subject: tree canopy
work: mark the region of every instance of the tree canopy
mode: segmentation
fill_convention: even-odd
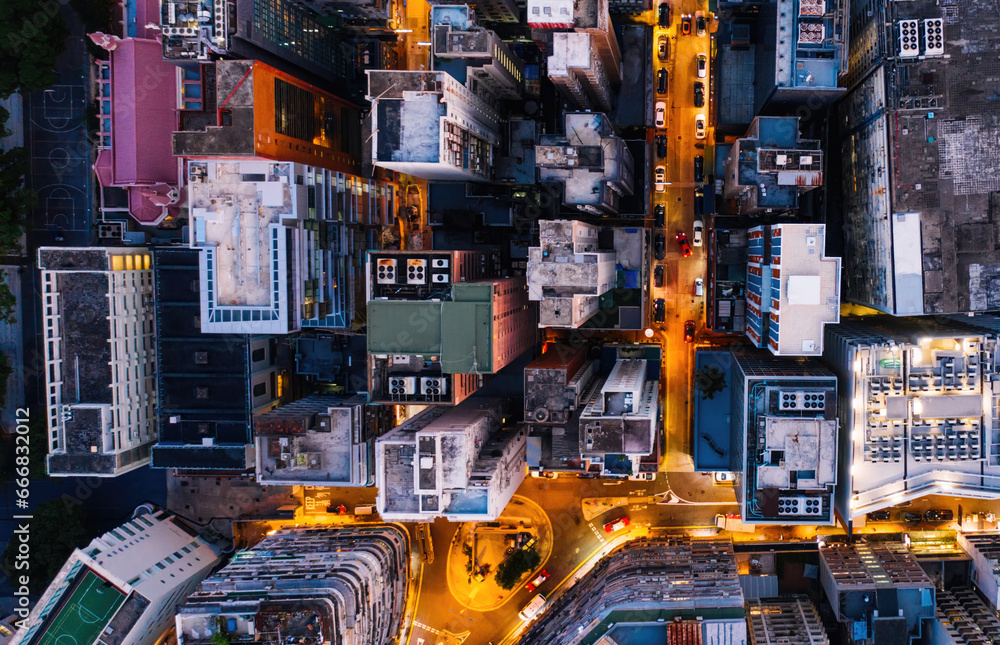
[[[704,366],[695,373],[695,381],[697,389],[702,393],[702,400],[708,400],[713,399],[715,394],[724,390],[727,385],[725,374],[718,367],[712,366]]]
[[[3,0],[0,4],[0,57],[4,62],[0,67],[0,98],[4,98],[19,90],[23,93],[44,89],[56,83],[58,79],[54,69],[56,59],[62,52],[69,34],[61,13],[61,4],[56,0]]]
[[[529,572],[539,565],[541,558],[534,548],[526,550],[519,549],[497,567],[495,578],[497,584],[504,590],[508,590],[514,587],[524,574]]]
[[[87,534],[80,507],[69,505],[59,499],[42,505],[35,509],[31,523],[31,537],[29,557],[29,569],[31,573],[29,591],[33,594],[41,594],[62,567],[74,549],[86,545]],[[3,569],[13,580],[19,571],[14,568],[15,558],[18,551],[19,542],[16,535],[8,542],[0,563]]]

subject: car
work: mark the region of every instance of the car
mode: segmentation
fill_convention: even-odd
[[[698,187],[695,192],[695,215],[703,215],[706,211],[705,206],[705,202],[704,187]]]
[[[694,285],[695,287],[695,296],[700,297],[704,296],[704,279],[699,277],[695,279]]]
[[[653,305],[654,321],[658,323],[663,323],[665,320],[665,303],[664,299],[660,298],[655,300]]]
[[[701,140],[706,138],[706,119],[704,113],[698,113],[695,118],[695,139]]]
[[[658,9],[658,23],[659,27],[664,28],[668,27],[671,21],[671,8],[668,2],[664,1],[659,4]]]
[[[664,269],[662,265],[657,265],[654,271],[654,286],[658,288],[663,287],[664,279]]]
[[[704,178],[704,156],[700,155],[694,156],[694,182],[702,182]]]
[[[547,603],[547,600],[544,594],[538,594],[520,611],[518,615],[520,619],[527,622],[533,620],[545,607]]]
[[[663,260],[665,256],[665,236],[661,234],[656,237],[654,252],[657,260]]]
[[[688,257],[692,255],[692,250],[685,233],[679,231],[675,238],[680,248],[681,252],[684,257]]]
[[[684,330],[684,341],[688,343],[693,342],[694,338],[695,330],[695,322],[691,320],[685,321]]]
[[[665,166],[661,164],[656,166],[654,170],[654,184],[656,192],[664,192],[666,184],[665,179]]]
[[[656,156],[661,159],[666,157],[666,135],[658,135],[655,137],[656,151]]]
[[[935,522],[952,521],[954,518],[954,513],[950,510],[943,510],[933,509],[931,510],[927,510],[924,514],[925,521],[930,522]]]
[[[657,93],[662,94],[667,94],[668,74],[667,70],[662,68],[657,71]]]
[[[542,570],[539,575],[529,582],[526,586],[527,591],[533,592],[543,583],[551,576],[546,570]]]
[[[705,102],[704,95],[704,84],[697,80],[694,84],[694,103],[695,107],[703,107]]]
[[[693,225],[692,246],[698,247],[702,246],[704,224],[702,220],[694,220]]]
[[[891,515],[890,511],[886,510],[880,510],[867,513],[867,521],[875,522],[882,521],[888,521],[891,519]]]
[[[716,484],[733,484],[735,481],[735,474],[731,472],[727,471],[717,471],[713,473],[713,482]]]
[[[908,512],[904,514],[904,520],[907,522],[919,522],[923,520],[923,516],[919,513]]]
[[[655,124],[656,128],[665,128],[665,110],[666,106],[665,102],[660,101],[655,104],[655,109],[654,113],[655,119]]]
[[[661,35],[658,39],[657,55],[660,61],[663,62],[667,61],[669,56],[669,38],[665,35]]]
[[[654,211],[654,218],[656,227],[663,227],[665,222],[665,207],[661,204],[655,206]]]
[[[623,516],[617,520],[610,522],[606,523],[604,526],[606,533],[613,533],[618,531],[624,528],[630,524],[629,516]]]
[[[681,35],[691,35],[691,14],[684,14],[681,18]]]
[[[696,30],[697,36],[702,37],[706,35],[706,21],[704,16],[697,16],[696,21]]]
[[[704,54],[698,54],[697,59],[697,78],[706,78],[707,74],[707,56]]]

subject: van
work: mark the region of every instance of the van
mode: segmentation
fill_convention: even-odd
[[[538,594],[518,613],[519,617],[524,621],[531,621],[543,610],[546,604],[546,597],[542,594]]]
[[[374,507],[369,505],[370,506],[359,506],[354,509],[354,515],[361,515],[359,516],[372,515],[374,512]]]

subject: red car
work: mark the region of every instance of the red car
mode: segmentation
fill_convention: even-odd
[[[538,576],[526,585],[526,589],[530,592],[534,592],[537,588],[539,586],[547,580],[550,576],[546,570],[542,570]]]
[[[684,338],[685,342],[693,342],[694,338],[695,328],[695,322],[690,320],[685,322],[684,329]]]
[[[684,257],[688,257],[692,255],[692,250],[685,233],[679,231],[675,238],[680,248],[681,252]]]
[[[629,520],[628,516],[624,516],[619,519],[611,522],[606,523],[604,526],[606,533],[613,533],[622,529],[629,525]]]

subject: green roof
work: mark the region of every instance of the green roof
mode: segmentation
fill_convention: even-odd
[[[441,302],[416,301],[390,301],[374,300],[367,303],[367,338],[368,352],[372,354],[416,354],[437,355],[441,353],[441,319],[442,311]]]

